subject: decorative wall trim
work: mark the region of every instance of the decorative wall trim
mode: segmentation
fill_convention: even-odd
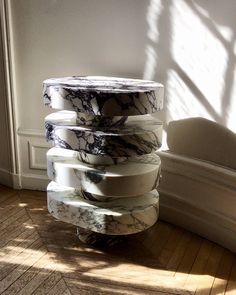
[[[42,143],[33,141],[28,141],[29,160],[29,165],[30,169],[47,170],[47,166],[46,163],[43,162],[43,156],[44,158],[46,154],[48,149],[48,145],[43,145]]]
[[[160,186],[160,217],[164,220],[178,225],[216,242],[236,252],[236,210],[236,171],[210,163],[199,160],[177,155],[169,152],[159,152],[162,159],[162,173],[163,177]]]
[[[21,180],[19,175],[18,174],[14,174],[4,169],[0,168],[0,183],[6,186],[16,189],[21,189]]]
[[[28,174],[22,174],[21,177],[21,184],[22,188],[26,189],[35,190],[45,191],[47,186],[49,182],[49,181],[48,177],[44,175]]]
[[[192,158],[185,156],[178,155],[170,152],[160,152],[159,154],[162,159],[164,165],[163,169],[167,172],[184,176],[208,184],[221,188],[222,186],[226,189],[236,191],[236,171],[226,167],[220,166],[216,164]]]
[[[19,173],[19,152],[17,138],[16,134],[17,118],[17,113],[15,89],[14,76],[15,71],[14,68],[14,64],[13,43],[13,36],[12,32],[11,21],[10,2],[6,0],[0,0],[1,25],[1,31],[3,47],[4,61],[4,71],[6,91],[7,100],[6,106],[6,110],[8,118],[8,130],[10,139],[9,144],[9,151],[11,166],[12,174],[16,174]]]
[[[46,141],[44,132],[40,130],[36,129],[27,129],[19,128],[17,132],[18,135],[22,136],[35,137],[39,137],[44,138],[45,142]]]
[[[46,158],[46,154],[47,150],[51,147],[46,141],[44,133],[40,130],[34,129],[22,129],[22,128],[18,130],[17,134],[19,138],[20,147],[21,167],[20,179],[21,185],[23,189],[29,189],[40,190],[45,191],[49,181],[46,172],[47,167]]]

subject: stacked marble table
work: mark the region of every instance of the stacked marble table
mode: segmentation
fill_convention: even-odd
[[[163,86],[155,82],[142,80],[87,76],[89,77],[69,77],[44,80],[43,96],[45,105],[60,110],[45,117],[46,139],[55,146],[47,152],[48,174],[51,181],[47,188],[48,204],[48,210],[55,218],[75,225],[80,239],[84,242],[92,244],[105,237],[114,237],[140,232],[152,226],[158,220],[159,204],[159,197],[156,189],[159,183],[161,162],[155,151],[161,146],[162,130],[162,123],[151,115],[161,109],[163,104]]]

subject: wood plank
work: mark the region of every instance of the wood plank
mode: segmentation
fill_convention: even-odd
[[[24,257],[24,264],[20,264],[7,275],[4,279],[0,281],[0,293],[2,293],[4,291],[22,276],[25,272],[31,268],[31,266],[35,264],[39,259],[45,255],[45,250],[44,246],[40,248],[39,248],[37,252],[36,253],[32,253]]]
[[[48,259],[44,262],[47,262],[44,266],[38,273],[34,272],[34,274],[36,274],[21,290],[17,292],[17,295],[19,295],[32,294],[48,277],[54,270],[53,267],[53,263],[48,261]]]
[[[3,256],[7,255],[11,255],[11,256],[15,255],[21,251],[25,248],[25,243],[27,243],[28,239],[32,239],[31,235],[33,234],[35,235],[36,233],[34,228],[29,228],[31,229],[24,229],[24,231],[20,233],[17,237],[13,239],[8,241],[0,251],[0,261],[4,260],[6,258]],[[38,234],[37,235],[38,237]]]
[[[118,294],[122,295],[125,294],[132,295],[136,294],[159,295],[176,294],[168,291],[164,292],[143,288],[145,289],[141,289],[135,286],[125,286],[121,284],[113,284],[113,282],[105,283],[97,282],[96,280],[90,281],[86,279],[81,278],[80,280],[66,280],[66,282],[68,286],[72,293],[73,294]]]
[[[177,294],[185,295],[194,294],[194,293],[184,289],[176,283],[175,279],[167,276],[160,276],[155,272],[147,274],[146,272],[142,272],[138,273],[134,271],[135,265],[133,269],[121,271],[119,267],[116,272],[115,269],[112,272],[110,267],[108,270],[101,268],[101,271],[94,269],[89,270],[80,272],[80,269],[73,272],[68,270],[63,275],[66,281],[70,280],[76,282],[81,281],[89,281],[95,284],[101,283],[107,285],[114,285],[114,288],[118,289],[121,288],[133,288],[143,290],[146,292],[163,292]]]
[[[11,202],[15,200],[15,198],[19,198],[18,197],[17,191],[11,190],[3,190],[5,191],[1,191],[0,198],[0,207],[4,206],[4,204],[9,204]],[[10,202],[9,201],[10,199]]]
[[[45,254],[44,250],[41,250],[44,255],[43,255],[41,259],[37,260],[37,262],[21,275],[18,280],[17,280],[6,289],[2,294],[5,295],[15,295],[13,294],[21,295],[32,294],[41,284],[53,271],[52,268],[52,263],[50,262],[49,255]]]
[[[0,223],[2,224],[11,217],[14,217],[18,212],[23,210],[23,208],[18,206],[18,200],[16,200],[16,205],[14,201],[13,205],[5,206],[4,208],[0,209],[1,210],[0,215]]]
[[[71,293],[69,289],[66,289],[63,293],[62,295],[71,295],[73,294]],[[82,293],[73,293],[74,294],[78,294],[79,295]],[[91,293],[90,292],[90,294],[91,294]]]
[[[189,244],[192,236],[190,233],[184,232],[181,236],[179,243],[177,243],[175,248],[173,251],[169,261],[167,264],[166,269],[172,271],[172,275],[174,275],[176,272],[183,258]]]
[[[227,283],[226,291],[225,294],[228,295],[235,295],[236,293],[236,258],[234,257],[233,265],[231,271],[229,279]]]
[[[192,235],[192,237],[184,255],[180,264],[175,274],[176,284],[177,282],[178,286],[184,286],[184,285],[186,281],[197,256],[201,246],[202,242],[202,240],[198,237],[194,235]]]
[[[52,288],[48,294],[49,295],[62,295],[68,288],[65,283],[64,279],[60,279],[62,280],[58,281],[56,285]]]
[[[2,280],[4,278],[15,269],[18,265],[26,263],[26,258],[32,254],[36,254],[34,253],[37,252],[37,249],[41,249],[42,245],[44,247],[39,237],[38,239],[30,241],[28,246],[30,246],[30,248],[26,248],[25,251],[24,251],[15,257],[14,258],[10,257],[6,257],[6,259],[5,261],[1,263],[1,267],[2,267],[0,271],[0,280]]]
[[[223,252],[223,249],[219,246],[215,244],[209,257],[206,266],[201,275],[199,280],[198,281],[198,286],[196,291],[196,295],[208,295],[212,287],[215,277]]]
[[[60,273],[58,271],[54,271],[37,289],[31,294],[34,295],[48,294],[49,291],[60,281],[62,277]]]
[[[0,225],[0,231],[4,230],[2,229],[7,229],[9,225],[11,225],[12,222],[17,221],[17,219],[25,215],[26,215],[25,209],[24,208],[20,208],[18,209],[17,207],[17,212],[8,218],[3,222]]]
[[[188,290],[195,291],[199,285],[199,283],[201,275],[203,272],[206,265],[212,249],[213,245],[213,244],[208,241],[204,240],[206,241],[203,241],[201,247],[195,260],[191,270],[184,285],[185,289]]]
[[[214,280],[212,288],[210,293],[211,295],[224,294],[226,289],[228,280],[231,270],[234,257],[234,255],[230,252],[228,250],[224,250],[216,275],[216,276]]]
[[[4,189],[0,187],[0,220],[4,221],[0,225],[0,279],[0,294],[38,295],[43,294],[55,295],[92,294],[134,294],[185,295],[193,294],[197,295],[216,294],[236,294],[236,268],[235,255],[219,246],[184,230],[161,221],[145,232],[127,237],[125,243],[109,248],[94,248],[81,244],[75,234],[75,227],[56,220],[49,215],[46,208],[46,192],[23,191],[17,192]],[[231,262],[234,258],[233,268]]]
[[[172,257],[173,253],[176,248],[176,246],[180,241],[183,231],[182,230],[178,228],[174,228],[174,229],[169,238],[166,244],[163,248],[158,258],[158,261],[161,266],[162,267],[167,268],[167,266],[169,262]]]
[[[22,215],[20,218],[15,221],[4,230],[0,232],[1,239],[0,240],[0,249],[4,247],[10,240],[17,238],[20,234],[24,232],[26,228],[27,227],[29,226],[31,221],[30,220],[27,215]]]

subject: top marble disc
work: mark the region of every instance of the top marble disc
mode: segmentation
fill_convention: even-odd
[[[164,88],[163,85],[152,81],[98,76],[71,76],[73,77],[56,78],[45,80],[43,83],[43,91],[44,103],[52,108],[64,110],[71,110],[82,113],[87,113],[99,116],[126,116],[150,114],[154,113],[162,109],[163,105]]]

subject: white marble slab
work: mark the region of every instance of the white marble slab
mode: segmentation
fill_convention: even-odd
[[[48,171],[48,175],[50,179],[59,183],[59,184],[76,188],[81,188],[86,192],[93,194],[104,196],[120,196],[124,197],[144,194],[156,188],[158,185],[160,177],[160,170],[161,162],[159,157],[155,154],[146,155],[130,159],[131,160],[115,165],[90,165],[82,162],[77,159],[77,153],[73,151],[59,148],[52,148],[47,152]]]
[[[86,201],[77,194],[74,188],[60,186],[56,182],[51,182],[48,186],[48,191],[47,195],[48,201],[48,210],[55,218],[95,232],[111,235],[120,235],[136,233],[144,230],[150,227],[157,221],[159,212],[159,197],[157,191],[155,190],[142,196],[129,198],[117,198],[107,202],[98,202]]]
[[[154,113],[162,109],[163,105],[164,89],[163,85],[152,81],[134,79],[130,79],[111,77],[101,77],[95,76],[79,77],[73,76],[75,77],[69,77],[50,79],[43,81],[43,90],[44,104],[56,109],[71,110],[78,112],[104,116],[125,116],[149,114]]]
[[[62,110],[64,111],[60,111],[53,113],[50,117],[50,121],[55,123],[56,124],[60,124],[61,120],[62,117],[63,119],[62,125],[63,123],[64,125],[66,121],[68,125],[81,125],[97,127],[115,127],[124,125],[124,123],[128,120],[128,116],[116,116],[112,117],[104,116],[96,116],[91,114],[85,113],[77,113],[74,111],[70,111]]]
[[[78,126],[74,125],[76,120],[75,116],[70,116],[70,114],[61,112],[57,112],[49,115],[45,118],[46,136],[47,140],[55,145],[54,146],[78,151],[94,155],[101,155],[113,157],[127,157],[137,155],[149,154],[161,147],[162,135],[162,123],[153,117],[139,116],[130,117],[126,123],[122,126],[114,127],[100,127]]]

